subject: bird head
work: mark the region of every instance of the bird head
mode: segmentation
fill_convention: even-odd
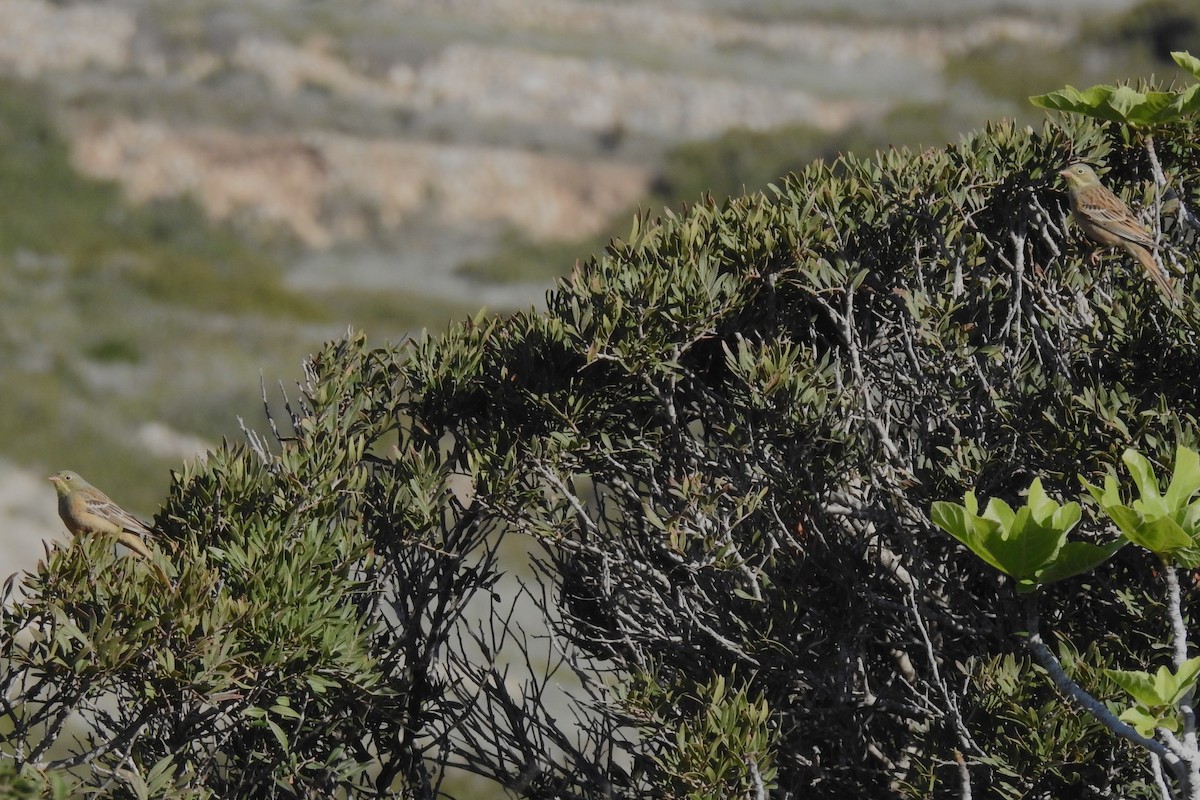
[[[69,470],[65,470],[56,473],[47,479],[54,484],[56,491],[59,496],[64,496],[77,489],[88,487],[89,484],[76,473]]]
[[[1099,179],[1093,169],[1088,165],[1080,162],[1076,162],[1057,173],[1065,179],[1071,188],[1081,188],[1099,184]]]

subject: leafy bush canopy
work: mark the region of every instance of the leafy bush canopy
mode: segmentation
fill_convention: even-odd
[[[301,393],[251,446],[228,445],[182,472],[157,522],[175,591],[164,597],[145,568],[94,542],[53,553],[4,613],[6,756],[114,795],[247,797],[316,795],[433,797],[448,769],[484,775],[527,797],[873,796],[957,791],[963,774],[1006,797],[1075,785],[1136,787],[1142,763],[1112,746],[1105,731],[1052,709],[1050,686],[1018,668],[1004,577],[980,571],[928,518],[931,502],[971,491],[1012,504],[1036,472],[1053,494],[1105,473],[1131,444],[1158,462],[1196,439],[1199,310],[1186,215],[1199,169],[1195,125],[1181,121],[1156,131],[1157,156],[1173,177],[1177,212],[1153,217],[1188,299],[1172,311],[1129,260],[1114,254],[1093,265],[1068,223],[1057,171],[1074,159],[1107,164],[1106,182],[1148,218],[1160,208],[1146,153],[1120,127],[1070,119],[1035,130],[999,123],[948,148],[814,163],[767,194],[636,220],[629,236],[578,268],[547,296],[547,311],[474,319],[404,345],[370,348],[355,334],[313,357]],[[1139,591],[1077,599],[1066,579],[1044,589],[1071,644],[1120,669],[1142,642],[1134,626],[1146,602]],[[1140,586],[1150,565],[1128,547],[1100,568],[1098,583]],[[497,557],[504,540],[532,546],[535,579],[503,584]],[[541,610],[541,629],[508,613],[514,603]],[[1028,735],[1044,717],[1063,737]]]

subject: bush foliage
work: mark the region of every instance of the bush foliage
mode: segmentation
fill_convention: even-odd
[[[537,798],[959,796],[966,780],[983,796],[1139,795],[1148,779],[1142,759],[1062,703],[1020,652],[1011,588],[931,525],[930,503],[974,491],[1011,502],[1036,472],[1051,494],[1077,496],[1076,474],[1099,478],[1128,445],[1168,463],[1177,441],[1195,446],[1200,317],[1187,216],[1200,166],[1195,125],[1179,122],[1155,132],[1156,153],[1183,204],[1160,216],[1146,146],[1122,128],[1084,120],[1049,123],[1040,131],[1000,123],[951,147],[815,163],[770,192],[637,220],[629,237],[578,268],[547,296],[547,311],[473,320],[403,345],[371,348],[356,334],[312,357],[301,392],[269,430],[182,470],[159,517],[161,561],[175,585],[165,593],[149,569],[92,541],[52,554],[3,612],[3,753],[17,767],[114,796],[235,797],[433,797],[455,769],[495,779],[518,795]],[[1043,601],[1066,661],[1093,690],[1104,686],[1099,666],[1130,667],[1158,633],[1141,624],[1154,567],[1128,547],[1091,577],[1052,585]],[[1110,254],[1094,265],[1068,220],[1057,170],[1075,159],[1108,165],[1105,181],[1162,228],[1187,299],[1172,311],[1130,259]],[[502,541],[517,539],[532,547],[535,576],[511,587],[498,560]],[[1088,650],[1092,667],[1080,668],[1069,653]]]

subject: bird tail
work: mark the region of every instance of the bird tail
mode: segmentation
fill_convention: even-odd
[[[1157,263],[1149,249],[1141,247],[1134,248],[1134,253],[1142,267],[1159,288],[1161,292],[1173,302],[1178,299],[1174,282],[1167,273],[1164,267]]]
[[[164,584],[169,585],[169,578],[161,567],[153,561],[152,554],[147,544],[136,534],[123,530],[119,535],[119,541],[131,551],[146,561],[152,568],[158,577]]]

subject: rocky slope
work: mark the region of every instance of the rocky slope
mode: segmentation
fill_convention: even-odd
[[[280,224],[311,248],[359,238],[379,226],[391,230],[424,211],[452,225],[502,222],[537,238],[574,238],[594,231],[641,196],[656,154],[673,142],[713,137],[732,128],[766,129],[798,123],[832,131],[900,102],[934,96],[945,59],[993,41],[1015,41],[1057,47],[1073,29],[1059,20],[990,14],[951,25],[752,20],[664,1],[633,4],[543,0],[382,0],[316,12],[281,2],[153,4],[128,0],[62,6],[39,0],[0,0],[0,66],[24,77],[46,76],[70,94],[69,130],[79,170],[126,184],[135,200],[191,192],[218,218],[241,213]],[[345,216],[350,206],[371,220]],[[129,109],[131,95],[150,98]],[[257,116],[245,114],[261,98]]]

